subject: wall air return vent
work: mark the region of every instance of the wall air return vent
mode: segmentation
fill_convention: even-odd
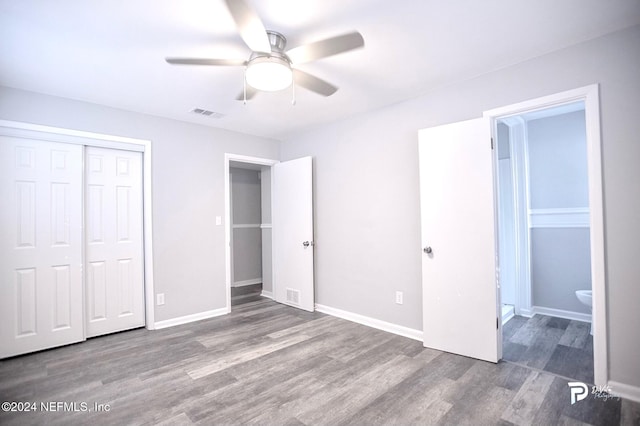
[[[286,290],[286,301],[292,304],[299,305],[300,303],[300,294],[299,290],[288,288]]]

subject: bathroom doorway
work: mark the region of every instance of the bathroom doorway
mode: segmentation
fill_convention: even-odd
[[[588,153],[585,102],[581,100],[500,118],[496,122],[496,188],[498,203],[499,274],[503,339],[503,359],[593,384],[593,338],[591,332],[591,307],[577,299],[576,292],[592,292]]]

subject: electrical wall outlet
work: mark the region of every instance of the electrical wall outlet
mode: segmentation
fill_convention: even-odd
[[[399,291],[396,291],[395,300],[396,304],[398,304],[402,305],[403,303],[403,292]]]
[[[165,303],[165,297],[164,293],[158,293],[157,296],[157,305],[164,305]]]

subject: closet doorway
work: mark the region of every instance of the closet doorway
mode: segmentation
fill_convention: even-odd
[[[271,167],[257,164],[237,162],[233,161],[229,163],[231,239],[231,306],[242,304],[258,300],[260,296],[273,298],[272,283],[272,269],[271,242],[272,238],[271,209]]]
[[[233,231],[231,182],[233,165],[251,169],[260,168],[262,175],[260,180],[265,189],[265,195],[260,203],[270,205],[272,226],[268,223],[263,223],[261,229],[263,233],[262,246],[262,278],[265,283],[271,277],[271,296],[267,293],[269,289],[263,288],[262,295],[271,297],[277,302],[312,312],[315,308],[314,263],[315,243],[313,237],[313,157],[304,157],[282,162],[274,160],[227,153],[225,157],[225,206],[226,266],[227,312],[231,312],[232,268],[232,235]],[[269,208],[263,208],[261,212],[262,219],[269,217],[265,215]],[[266,173],[271,173],[267,183]],[[267,235],[271,236],[271,244]]]

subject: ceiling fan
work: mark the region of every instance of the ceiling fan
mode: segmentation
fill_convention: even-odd
[[[298,85],[323,96],[329,96],[335,93],[338,88],[324,80],[298,69],[297,65],[363,47],[364,39],[360,33],[352,32],[294,48],[285,52],[286,38],[278,32],[266,30],[260,18],[245,0],[224,0],[234,20],[242,38],[252,52],[248,60],[240,59],[217,59],[168,57],[164,59],[171,65],[241,66],[245,66],[245,83],[243,92],[236,99],[245,101],[252,98],[259,91],[275,91],[282,90],[292,85]]]

